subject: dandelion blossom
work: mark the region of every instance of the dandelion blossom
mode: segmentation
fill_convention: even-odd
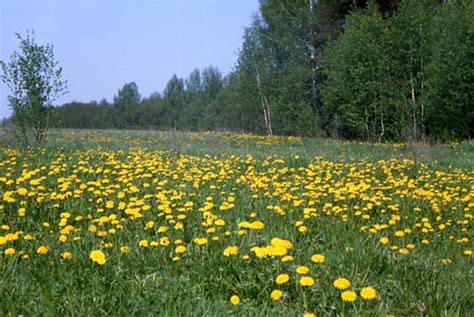
[[[227,256],[236,255],[238,252],[238,247],[236,246],[231,246],[227,247],[223,252],[223,255],[229,257]]]
[[[276,289],[271,292],[270,296],[272,300],[277,301],[282,297],[283,293],[281,290]]]
[[[305,266],[299,266],[298,268],[297,266],[296,272],[301,275],[304,275],[309,273],[309,268]]]
[[[90,254],[90,259],[94,262],[95,262],[100,265],[104,265],[106,262],[105,254],[100,250],[93,250]]]
[[[239,296],[235,295],[232,295],[230,299],[230,302],[234,305],[236,305],[240,303],[240,299]]]
[[[315,254],[311,257],[311,261],[315,263],[320,264],[325,262],[325,256],[320,254]]]
[[[61,257],[66,260],[72,259],[72,257],[73,257],[71,252],[66,251],[62,253],[61,252]]]
[[[48,248],[44,246],[40,246],[37,250],[37,253],[40,254],[44,254],[48,253],[49,249],[48,251]]]
[[[306,276],[300,279],[300,284],[303,286],[312,286],[314,283],[314,279],[310,277]]]
[[[276,283],[280,285],[285,283],[289,281],[289,275],[287,274],[279,274],[276,278]]]
[[[17,251],[13,248],[7,248],[4,252],[5,255],[14,255],[16,252]]]
[[[377,294],[375,289],[371,287],[365,287],[367,288],[363,288],[360,292],[360,295],[363,299],[370,300],[375,298]]]
[[[186,251],[186,247],[182,245],[180,245],[176,247],[175,250],[176,253],[181,254],[185,252]]]
[[[345,291],[341,293],[341,299],[346,302],[354,302],[357,298],[357,294],[355,292],[351,291]]]
[[[341,290],[344,290],[350,287],[351,285],[350,281],[348,279],[344,278],[337,278],[333,283],[334,287]]]

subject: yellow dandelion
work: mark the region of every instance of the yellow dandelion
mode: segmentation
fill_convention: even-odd
[[[181,254],[185,252],[186,251],[186,247],[182,245],[180,245],[176,247],[175,250],[176,253]]]
[[[120,248],[120,252],[123,253],[128,253],[131,249],[130,247],[126,245],[122,245]]]
[[[276,283],[280,285],[288,282],[289,280],[289,275],[287,274],[279,274],[276,278]]]
[[[90,254],[90,259],[94,262],[100,265],[104,265],[106,262],[105,254],[100,250],[92,250]]]
[[[225,249],[224,248],[223,255],[227,257],[232,255],[236,255],[238,252],[238,247],[236,246],[230,246]]]
[[[365,287],[360,291],[360,295],[363,299],[370,300],[375,298],[377,294],[376,290],[374,288],[370,287]]]
[[[283,292],[280,290],[276,289],[271,292],[270,297],[272,300],[276,301],[280,300],[281,296],[282,298]]]
[[[48,249],[46,246],[40,246],[39,248],[38,246],[37,253],[40,254],[44,254],[48,253],[49,250]]]
[[[238,305],[240,303],[240,299],[239,296],[235,295],[232,295],[230,299],[231,304],[236,305]]]
[[[312,286],[314,283],[314,279],[310,277],[306,276],[305,276],[301,278],[299,282],[301,284],[299,285],[306,286]]]
[[[311,261],[315,263],[320,264],[325,262],[325,256],[320,254],[315,254],[311,257]]]
[[[341,293],[341,299],[346,302],[354,302],[357,298],[357,294],[355,292],[351,291],[345,291]]]
[[[142,247],[149,247],[149,243],[148,240],[144,239],[139,241],[139,246]]]
[[[344,278],[336,278],[338,279],[334,280],[333,285],[336,288],[342,290],[344,290],[350,287],[351,285],[350,281],[348,279]]]
[[[305,266],[299,266],[298,268],[297,266],[296,272],[301,275],[304,275],[309,273],[309,268]]]
[[[66,260],[72,259],[72,257],[73,257],[71,252],[66,251],[61,253],[61,257]]]
[[[13,255],[17,252],[16,251],[15,249],[10,247],[10,248],[5,249],[4,254],[7,255]]]

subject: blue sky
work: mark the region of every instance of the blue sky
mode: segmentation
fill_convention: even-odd
[[[0,0],[0,60],[7,61],[18,45],[15,33],[25,34],[27,29],[34,29],[36,42],[42,44],[50,43],[54,45],[55,56],[63,68],[69,84],[69,93],[56,102],[61,103],[75,100],[82,101],[99,100],[105,97],[110,101],[124,83],[135,81],[143,97],[155,91],[162,92],[169,78],[175,73],[184,78],[195,68],[201,69],[209,65],[217,66],[224,74],[232,69],[242,42],[244,27],[249,26],[252,14],[258,10],[258,0],[123,0]],[[6,87],[0,82],[0,118],[10,115],[6,100],[7,92]]]

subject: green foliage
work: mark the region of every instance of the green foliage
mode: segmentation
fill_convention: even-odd
[[[132,125],[136,119],[131,114],[131,108],[135,107],[140,101],[141,97],[138,91],[138,87],[135,82],[131,82],[124,85],[118,92],[114,99],[113,107],[116,112],[117,118],[117,123],[119,128],[127,128]]]
[[[433,22],[432,35],[433,40],[432,61],[428,67],[428,110],[428,123],[429,133],[436,137],[444,140],[449,139],[472,138],[474,134],[474,91],[473,87],[474,79],[474,1],[450,1],[447,5],[440,7]]]
[[[320,136],[371,141],[400,140],[424,141],[428,139],[441,140],[468,138],[473,136],[474,117],[473,96],[473,6],[472,1],[464,0],[444,2],[436,0],[410,0],[358,1],[354,4],[350,0],[292,1],[267,0],[260,2],[259,12],[253,16],[251,25],[245,30],[241,49],[234,69],[224,77],[217,68],[210,66],[203,70],[194,70],[187,78],[171,77],[163,93],[163,97],[139,99],[138,87],[123,86],[112,107],[106,103],[98,107],[96,103],[82,104],[66,105],[60,112],[64,127],[127,128],[146,128],[200,131],[205,130],[227,130],[267,134]]]
[[[391,17],[383,16],[379,7],[371,4],[367,9],[352,12],[346,20],[345,31],[343,35],[326,49],[324,69],[328,80],[324,83],[323,95],[324,117],[326,129],[331,135],[349,138],[360,138],[372,141],[385,139],[406,140],[419,140],[427,137],[448,139],[455,138],[464,138],[472,136],[473,114],[472,93],[473,71],[472,63],[473,57],[472,15],[472,3],[468,1],[454,1],[442,6],[434,6],[432,1],[405,0],[401,3]]]
[[[14,52],[11,57],[8,63],[0,61],[2,72],[1,80],[5,83],[10,91],[8,98],[9,105],[12,111],[12,122],[17,127],[22,140],[26,146],[29,144],[29,134],[32,133],[37,144],[45,142],[47,132],[51,125],[54,118],[53,107],[53,102],[59,97],[63,95],[67,92],[67,82],[62,79],[62,69],[55,59],[52,45],[39,45],[35,41],[33,32],[28,32],[25,38],[18,34],[20,52]]]

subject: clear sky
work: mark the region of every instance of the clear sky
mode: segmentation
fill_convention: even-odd
[[[148,96],[154,91],[162,92],[173,73],[185,78],[195,67],[201,69],[210,65],[216,66],[225,74],[231,70],[236,60],[236,55],[241,45],[244,27],[249,26],[251,15],[258,10],[258,0],[79,0],[0,0],[0,60],[7,61],[14,50],[19,48],[15,33],[25,34],[26,30],[34,29],[36,42],[40,44],[50,43],[54,45],[55,56],[64,70],[70,93],[58,100],[57,104],[72,101],[88,101],[106,98],[110,101],[119,88],[128,82],[135,81],[142,96]],[[6,86],[0,82],[0,118],[9,115]]]

